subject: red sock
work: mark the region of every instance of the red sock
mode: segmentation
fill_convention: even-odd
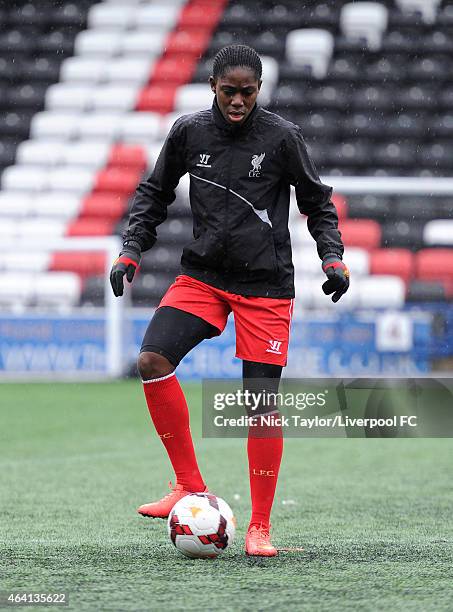
[[[269,528],[270,524],[270,518],[283,450],[283,440],[281,427],[274,425],[260,425],[249,429],[247,449],[248,455],[250,484],[252,508],[252,513],[249,527],[253,525]],[[280,417],[276,413],[274,417]]]
[[[144,382],[143,385],[148,408],[155,427],[166,449],[175,472],[177,484],[182,485],[185,490],[193,492],[199,492],[204,490],[205,486],[197,464],[189,423],[189,412],[183,392],[175,374],[173,373],[163,377]]]

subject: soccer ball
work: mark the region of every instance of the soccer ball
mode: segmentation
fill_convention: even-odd
[[[234,538],[236,522],[232,510],[224,500],[209,493],[195,493],[186,496],[176,503],[168,516],[168,532],[171,540],[176,548],[184,555],[191,558],[215,558],[231,544]]]

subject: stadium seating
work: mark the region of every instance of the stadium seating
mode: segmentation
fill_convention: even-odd
[[[0,43],[0,237],[5,239],[30,237],[105,236],[124,231],[130,198],[140,177],[153,166],[167,132],[179,115],[210,106],[213,96],[207,84],[214,54],[225,44],[246,41],[263,55],[262,104],[301,125],[314,161],[323,175],[438,177],[451,174],[453,122],[453,4],[436,0],[319,1],[306,3],[295,0],[146,0],[62,1],[56,9],[52,0],[21,0],[3,10]],[[350,291],[335,308],[400,308],[407,302],[452,300],[453,296],[452,197],[363,194],[344,196],[334,194],[349,267],[354,278]],[[6,252],[2,265],[12,284],[0,299],[0,308],[52,307],[103,303],[105,256],[99,253],[45,252],[27,259]],[[179,270],[181,246],[192,238],[187,177],[183,177],[166,223],[158,229],[158,245],[145,256],[130,295],[134,304],[155,305]],[[324,280],[314,243],[292,197],[291,226],[299,301],[303,308],[321,309],[334,307],[319,288]],[[34,288],[26,291],[13,276],[18,270]]]

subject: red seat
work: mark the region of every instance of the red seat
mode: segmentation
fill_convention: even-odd
[[[104,236],[113,234],[114,222],[109,219],[85,218],[77,219],[69,224],[65,233],[66,236]]]
[[[444,286],[446,294],[450,297],[453,296],[453,249],[436,249],[422,249],[417,253],[415,258],[416,276],[418,280],[437,281],[441,281]]]
[[[211,35],[209,31],[205,29],[191,29],[185,30],[183,29],[172,32],[168,37],[165,47],[167,56],[172,54],[189,55],[200,57],[205,51],[211,39]]]
[[[416,275],[418,279],[425,280],[453,280],[453,248],[451,249],[421,249],[416,255]]]
[[[96,192],[113,192],[128,195],[134,192],[142,176],[142,171],[132,168],[109,167],[100,171],[96,176],[94,190]]]
[[[150,80],[153,83],[168,83],[180,85],[190,82],[191,80],[197,64],[197,58],[194,56],[181,56],[177,57],[174,56],[170,57],[165,57],[157,61],[153,69],[152,76]]]
[[[159,83],[157,84],[151,84],[145,87],[139,94],[136,110],[141,111],[151,111],[166,114],[173,111],[176,90],[178,86],[174,84],[165,84]]]
[[[334,204],[336,208],[339,220],[340,219],[344,219],[347,215],[348,210],[347,203],[345,197],[339,194],[335,193],[332,196],[332,201]]]
[[[400,276],[406,283],[414,276],[415,268],[415,262],[413,253],[407,249],[401,248],[382,248],[370,252],[370,270],[371,274],[390,275]]]
[[[108,167],[122,167],[139,169],[142,171],[146,168],[147,164],[146,152],[143,147],[136,145],[115,144],[112,148],[108,160]]]
[[[380,246],[381,238],[381,228],[378,222],[373,220],[365,219],[356,220],[352,219],[347,219],[340,222],[339,227],[345,245],[364,248],[369,250],[377,248]]]
[[[93,252],[86,252],[56,252],[52,254],[50,263],[49,270],[54,271],[67,271],[76,273],[84,277],[91,275],[97,275],[104,274],[106,262],[105,257],[105,253],[95,251]]]
[[[79,218],[95,217],[99,217],[116,221],[120,219],[125,213],[127,209],[128,198],[125,194],[111,193],[95,193],[89,195],[83,199],[79,216]]]
[[[217,24],[223,12],[223,8],[220,4],[195,2],[190,4],[189,4],[182,9],[178,23],[178,28],[182,29],[187,28],[196,27],[213,29]]]

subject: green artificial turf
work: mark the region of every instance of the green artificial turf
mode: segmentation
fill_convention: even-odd
[[[105,384],[2,384],[0,392],[0,591],[68,592],[73,610],[453,610],[453,441],[448,439],[287,439],[273,516],[273,540],[278,547],[304,547],[304,551],[283,551],[277,559],[251,560],[243,554],[243,540],[249,514],[248,482],[244,440],[200,439],[200,385],[186,385],[200,465],[210,489],[230,502],[238,519],[237,539],[232,547],[218,560],[188,560],[179,554],[167,538],[165,521],[144,519],[135,513],[136,506],[164,494],[171,475],[169,464],[147,414],[138,382],[117,382]]]

